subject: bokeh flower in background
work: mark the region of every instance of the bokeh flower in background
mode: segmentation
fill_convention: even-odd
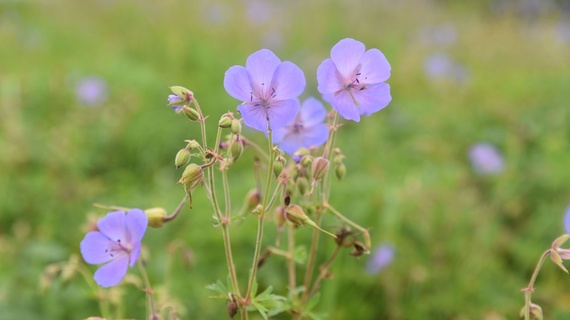
[[[438,47],[444,46],[448,46],[456,42],[457,36],[457,32],[455,28],[452,24],[443,24],[445,25],[425,27],[420,33],[420,38],[423,43],[427,45],[432,45]]]
[[[76,96],[79,102],[84,105],[91,107],[98,106],[102,104],[107,100],[108,96],[108,89],[107,84],[101,77],[92,76],[83,79],[77,83],[76,88]]]
[[[313,97],[310,97],[302,103],[300,110],[293,122],[285,127],[275,131],[273,138],[274,142],[279,144],[279,148],[285,152],[291,155],[300,148],[308,148],[312,146],[320,147],[327,139],[328,135],[328,128],[323,122],[326,117],[326,110],[320,101]]]
[[[466,69],[461,65],[455,61],[448,55],[442,52],[438,52],[430,55],[426,58],[424,66],[424,70],[427,77],[432,80],[439,81],[444,80],[448,80],[453,81],[459,83],[465,83],[468,79],[468,73]]]
[[[126,213],[123,211],[115,211],[109,213],[97,223],[98,231],[92,231],[87,233],[80,245],[81,253],[85,261],[90,264],[104,264],[95,272],[94,277],[95,281],[102,287],[109,287],[117,285],[125,276],[129,266],[132,268],[138,259],[140,252],[140,245],[148,224],[148,220],[146,214],[141,209],[132,209]]]
[[[473,169],[475,173],[482,175],[493,175],[500,174],[504,169],[504,161],[498,149],[494,146],[488,143],[475,143],[469,150],[468,155]]]
[[[280,129],[293,121],[298,113],[299,105],[297,98],[304,90],[306,83],[304,75],[300,68],[291,62],[287,61],[282,62],[274,53],[267,49],[262,49],[249,56],[246,62],[246,66],[232,66],[226,71],[224,79],[224,88],[231,96],[244,102],[237,107],[240,112],[246,125],[257,130],[265,132],[267,130],[268,120],[272,130]]]
[[[317,70],[318,91],[322,94],[324,100],[328,102],[338,111],[339,115],[348,120],[360,121],[360,116],[374,113],[386,107],[391,100],[390,85],[384,82],[390,77],[391,67],[383,53],[377,49],[371,49],[366,51],[363,43],[350,38],[346,38],[338,42],[331,50],[331,57],[323,61]]]
[[[558,22],[557,22],[554,28],[554,38],[558,43],[565,44],[570,44],[570,22],[568,21],[562,20]]]
[[[366,266],[366,270],[369,274],[373,275],[377,274],[389,265],[390,265],[393,260],[395,256],[395,249],[392,245],[386,244],[380,244],[373,252],[367,262]]]

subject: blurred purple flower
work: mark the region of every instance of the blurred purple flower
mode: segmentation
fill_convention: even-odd
[[[395,249],[392,245],[386,244],[381,244],[376,248],[367,262],[366,269],[368,273],[373,275],[377,274],[386,267],[393,261],[395,254]]]
[[[271,129],[276,130],[285,126],[294,120],[299,108],[299,103],[296,98],[303,92],[306,84],[303,72],[294,64],[288,61],[282,62],[274,53],[267,49],[262,49],[249,56],[246,62],[246,66],[232,66],[225,72],[224,83],[225,90],[233,97],[244,102],[237,107],[240,112],[246,125],[260,131],[266,131],[269,123]]]
[[[85,261],[90,264],[104,264],[95,272],[94,277],[95,281],[102,287],[109,287],[117,285],[126,274],[129,266],[132,268],[138,259],[140,252],[140,244],[146,230],[148,222],[146,214],[141,209],[132,209],[126,213],[123,211],[117,211],[109,213],[97,223],[98,231],[92,231],[87,233],[80,245],[82,255]]]
[[[106,82],[102,79],[98,77],[87,77],[82,80],[77,84],[76,89],[76,96],[79,101],[84,105],[89,106],[95,106],[99,105],[103,103],[107,100],[108,96],[108,90]]]
[[[556,25],[554,31],[554,37],[556,41],[562,44],[570,44],[570,22],[566,21],[559,21]]]
[[[426,27],[421,31],[420,36],[421,39],[425,44],[438,46],[439,47],[453,44],[457,38],[457,32],[454,26],[450,24],[446,24],[440,26]]]
[[[470,148],[469,152],[469,156],[474,172],[481,175],[495,175],[501,173],[504,169],[504,161],[498,149],[494,146],[488,143],[476,143]]]
[[[323,99],[331,104],[344,119],[360,122],[360,115],[369,115],[386,107],[391,100],[390,85],[383,82],[390,77],[391,67],[382,52],[377,49],[371,49],[365,52],[364,44],[353,39],[347,38],[338,42],[331,50],[331,57],[323,61],[317,71],[318,91],[323,95]]]
[[[468,73],[466,69],[462,66],[454,61],[451,57],[446,54],[442,53],[435,53],[430,55],[426,58],[425,65],[424,69],[427,77],[433,80],[445,80],[443,79],[451,80],[462,83],[468,79]]]
[[[565,233],[566,233],[570,234],[570,206],[568,206],[565,213],[564,222],[564,227]]]
[[[300,148],[308,148],[312,146],[320,146],[328,139],[328,127],[323,123],[327,114],[326,110],[320,101],[313,97],[310,97],[302,103],[300,110],[293,122],[285,127],[275,131],[273,138],[274,142],[279,144],[280,149],[291,155]]]

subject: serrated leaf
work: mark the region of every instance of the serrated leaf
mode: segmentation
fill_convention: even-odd
[[[226,288],[222,283],[222,282],[218,280],[216,283],[212,284],[206,286],[207,289],[214,291],[222,295],[227,298],[227,296],[228,292]]]

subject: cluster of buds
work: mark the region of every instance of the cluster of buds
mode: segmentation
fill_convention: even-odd
[[[189,106],[194,100],[194,96],[193,92],[184,87],[178,86],[172,86],[170,88],[173,94],[168,96],[168,103],[176,112],[180,113],[180,112],[184,113],[187,118],[192,121],[199,121],[200,117],[199,113],[193,108]]]

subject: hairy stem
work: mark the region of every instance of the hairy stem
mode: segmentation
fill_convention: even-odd
[[[521,290],[521,291],[525,292],[525,296],[524,319],[526,320],[530,320],[531,302],[531,296],[534,289],[534,284],[545,260],[551,254],[551,249],[548,249],[542,254],[532,275],[527,287]]]
[[[157,320],[159,319],[159,315],[156,311],[154,302],[153,293],[148,276],[144,267],[141,259],[140,258],[137,262],[140,272],[142,276],[145,287],[144,291],[145,291],[147,298],[147,319],[153,320]]]

